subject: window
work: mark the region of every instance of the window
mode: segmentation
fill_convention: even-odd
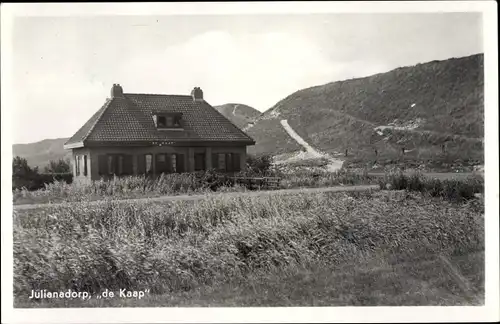
[[[105,175],[111,176],[112,175],[122,176],[127,175],[131,175],[134,173],[133,166],[133,156],[126,154],[109,154],[105,155],[98,155],[98,174],[102,176]]]
[[[201,171],[205,170],[205,154],[203,153],[196,153],[194,154],[195,162],[195,171]]]
[[[122,175],[124,170],[124,157],[121,155],[119,155],[118,158],[118,172],[116,172],[120,175]]]
[[[167,154],[163,153],[159,154],[156,154],[156,162],[155,169],[157,174],[165,173],[169,173],[170,172],[169,161],[167,158]]]
[[[178,128],[182,129],[182,114],[180,113],[159,113],[153,115],[154,120],[157,128],[170,128],[168,129],[174,128]]]
[[[233,171],[237,172],[241,171],[241,157],[239,153],[233,153],[232,155]]]
[[[176,172],[181,173],[182,173],[185,171],[184,160],[184,154],[177,154],[175,155],[176,165]]]
[[[213,153],[212,166],[213,168],[224,172],[237,172],[241,170],[240,163],[240,154],[236,153]]]
[[[234,171],[233,164],[232,154],[226,154],[226,171],[230,171],[228,172]]]
[[[88,174],[88,168],[87,159],[87,155],[85,155],[83,156],[84,162],[84,176],[87,176]]]
[[[225,171],[226,169],[226,167],[225,154],[218,154],[218,160],[217,169]]]
[[[165,127],[166,127],[166,117],[164,116],[158,116],[157,118],[158,122],[157,120],[157,126],[158,128]]]

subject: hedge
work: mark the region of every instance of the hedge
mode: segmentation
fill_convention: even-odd
[[[12,186],[12,190],[25,188],[28,190],[36,190],[44,188],[45,184],[52,183],[55,181],[64,181],[67,183],[72,183],[73,179],[73,173],[38,173],[23,177],[17,176],[13,176],[12,180],[13,180]]]

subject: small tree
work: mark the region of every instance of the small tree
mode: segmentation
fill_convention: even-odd
[[[70,165],[69,161],[62,159],[57,160],[59,161],[55,161],[51,160],[47,166],[45,166],[44,172],[47,173],[70,173]]]

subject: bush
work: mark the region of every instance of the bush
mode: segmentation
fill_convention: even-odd
[[[470,176],[466,179],[462,180],[458,179],[451,179],[443,180],[428,178],[417,172],[407,175],[400,171],[394,171],[386,174],[379,182],[381,189],[400,190],[404,190],[416,192],[421,192],[433,197],[440,197],[452,201],[462,201],[469,200],[475,197],[475,194],[484,192],[484,178],[479,175]]]
[[[257,156],[249,155],[247,157],[247,172],[251,174],[269,174],[272,166],[273,160],[272,156],[270,155],[261,155]]]
[[[47,166],[45,166],[44,173],[49,173],[62,174],[71,173],[71,168],[69,160],[59,159],[61,160],[55,161],[51,160]]]

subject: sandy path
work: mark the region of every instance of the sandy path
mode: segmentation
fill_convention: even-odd
[[[286,132],[299,144],[305,148],[309,156],[313,158],[326,158],[329,162],[327,166],[327,171],[334,172],[340,170],[344,161],[334,158],[327,154],[319,152],[315,149],[293,130],[293,128],[289,125],[287,120],[281,120],[281,123]]]

